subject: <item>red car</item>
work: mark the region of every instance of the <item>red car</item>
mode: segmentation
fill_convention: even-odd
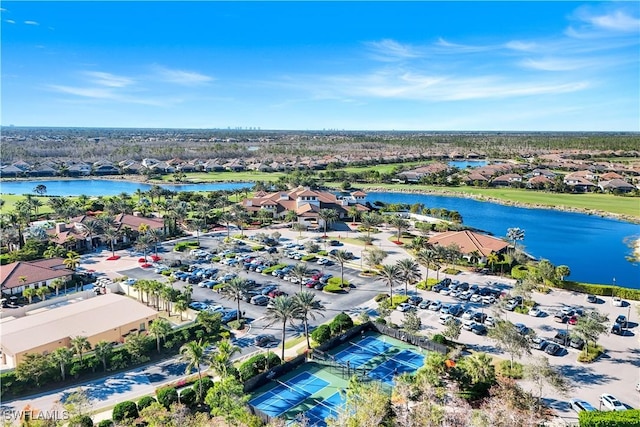
[[[569,318],[568,323],[571,325],[575,325],[577,323],[579,316],[575,315],[574,315]]]
[[[267,295],[270,297],[274,298],[278,296],[285,296],[288,294],[284,292],[279,290],[273,290]]]

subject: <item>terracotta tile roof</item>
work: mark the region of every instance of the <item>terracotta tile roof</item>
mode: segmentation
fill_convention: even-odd
[[[442,233],[429,239],[429,243],[433,245],[448,246],[452,244],[456,244],[464,254],[469,254],[476,251],[485,256],[495,252],[499,252],[508,247],[508,243],[500,239],[467,230],[461,231],[451,231]]]
[[[61,258],[53,258],[49,259],[29,262],[25,261],[20,261],[5,265],[0,270],[0,286],[2,290],[9,289],[50,280],[61,277],[69,276],[74,272],[65,268]],[[25,277],[26,281],[24,284],[20,282],[20,277]]]
[[[120,228],[124,226],[128,226],[132,229],[137,230],[141,224],[146,224],[152,229],[164,229],[164,223],[161,219],[155,218],[149,218],[136,216],[128,214],[118,214],[115,219],[116,222],[120,223]]]

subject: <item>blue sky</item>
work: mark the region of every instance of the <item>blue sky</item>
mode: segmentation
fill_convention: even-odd
[[[2,92],[2,125],[33,126],[211,128],[248,127],[267,129],[609,131],[640,131],[640,2],[151,2],[1,2]]]

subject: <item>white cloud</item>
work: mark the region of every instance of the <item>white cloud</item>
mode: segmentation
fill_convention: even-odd
[[[155,71],[158,78],[163,81],[187,86],[196,86],[208,83],[214,80],[212,77],[196,72],[170,69],[164,67],[156,66]]]
[[[111,101],[120,103],[145,105],[161,107],[169,107],[180,103],[182,100],[178,98],[154,98],[134,96],[118,92],[117,88],[109,87],[76,87],[64,85],[49,85],[48,88],[53,91],[69,95],[72,95],[89,100],[104,101]]]
[[[104,72],[85,72],[84,74],[88,76],[92,80],[94,84],[110,87],[123,87],[131,85],[135,81],[128,77],[115,75],[110,73]]]
[[[366,44],[372,52],[375,59],[383,61],[394,61],[412,58],[416,58],[421,55],[418,49],[412,46],[406,44],[402,44],[392,39],[383,39],[383,40],[371,42],[367,42]]]
[[[11,24],[15,24],[15,21],[10,19],[6,19],[5,22]]]
[[[55,91],[59,92],[83,97],[101,99],[116,99],[117,95],[110,89],[106,88],[86,87],[76,87],[61,85],[49,85],[49,88]]]
[[[567,71],[585,68],[594,65],[591,61],[583,60],[576,60],[552,58],[538,59],[532,59],[528,58],[521,61],[519,64],[523,67],[531,69],[546,71]]]
[[[23,22],[25,23],[23,24],[29,25],[36,26],[40,25],[37,21],[27,20]]]
[[[538,44],[533,42],[526,42],[514,40],[514,41],[507,42],[504,46],[510,49],[518,51],[531,51],[535,50],[538,46]]]
[[[610,13],[601,15],[584,17],[585,21],[589,22],[596,27],[608,30],[626,32],[635,32],[640,30],[640,19],[634,18],[621,10],[617,10]]]

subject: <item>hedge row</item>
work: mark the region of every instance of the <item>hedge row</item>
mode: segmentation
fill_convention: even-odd
[[[344,291],[344,288],[350,288],[349,282],[345,279],[342,283],[340,278],[336,277],[331,277],[327,282],[327,283],[323,289],[323,291],[334,293],[340,293]]]
[[[274,271],[280,269],[281,269],[287,266],[287,264],[276,264],[276,265],[269,267],[268,267],[263,270],[262,271],[263,274],[270,274]]]
[[[602,285],[576,282],[572,281],[559,281],[553,285],[554,287],[562,289],[601,296],[616,296],[624,299],[635,300],[640,300],[640,289],[632,289],[609,285]]]
[[[186,241],[184,242],[180,242],[175,245],[173,250],[179,252],[181,252],[187,249],[194,249],[199,247],[198,243],[194,241]]]
[[[624,411],[582,411],[579,415],[579,423],[580,427],[640,427],[640,410],[636,409],[632,409]]]
[[[322,344],[334,336],[341,334],[354,326],[353,321],[350,316],[343,312],[338,315],[328,324],[324,324],[319,326],[313,331],[311,335],[314,341],[319,344]]]
[[[248,359],[239,366],[238,370],[241,381],[245,381],[263,372],[281,364],[281,360],[279,356],[273,352],[269,352],[266,357],[264,354],[258,354]]]

